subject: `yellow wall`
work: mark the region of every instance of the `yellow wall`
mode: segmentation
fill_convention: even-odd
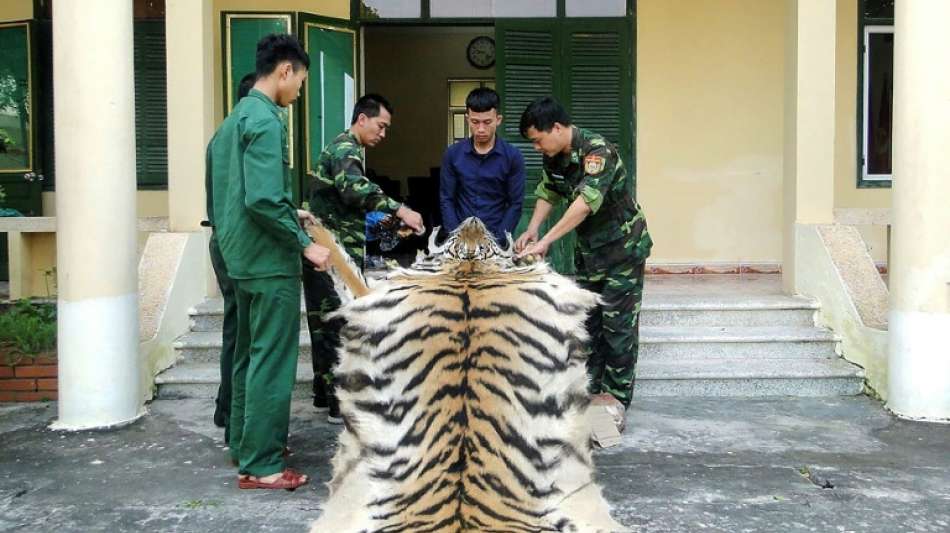
[[[0,21],[14,21],[27,20],[33,18],[33,0],[3,0],[0,4]]]
[[[637,81],[638,195],[656,242],[651,262],[781,262],[782,252],[782,188],[785,3],[756,0],[720,0],[712,3],[689,0],[639,0],[638,5]]]
[[[447,80],[451,78],[494,78],[494,69],[480,70],[470,67],[465,55],[467,45],[476,35],[494,35],[493,28],[468,27],[431,28],[370,28],[366,30],[365,43],[366,91],[381,93],[391,101],[395,109],[392,130],[383,143],[367,152],[368,163],[378,174],[401,179],[411,176],[429,176],[429,168],[439,166],[446,146],[448,101]],[[519,117],[507,117],[509,121]]]
[[[224,118],[223,104],[224,98],[223,94],[224,86],[222,70],[221,23],[221,13],[227,11],[268,12],[304,12],[332,18],[349,19],[350,11],[350,0],[275,0],[264,3],[259,0],[213,0],[214,22],[213,34],[214,52],[214,80],[215,94],[214,103],[215,123],[219,124]]]
[[[857,51],[857,0],[838,0],[837,15],[836,91],[835,204],[835,208],[885,208],[891,206],[891,188],[859,189],[856,184],[858,171],[857,160],[857,128],[858,124],[857,95],[858,56]],[[859,230],[870,249],[872,257],[879,262],[886,260],[886,229],[882,226],[860,226]]]

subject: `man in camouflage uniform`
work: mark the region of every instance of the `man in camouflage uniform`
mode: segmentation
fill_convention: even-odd
[[[544,155],[541,180],[536,190],[537,203],[527,230],[517,239],[515,247],[520,256],[544,256],[552,243],[575,228],[577,232],[575,262],[578,284],[601,295],[603,302],[588,318],[587,328],[591,336],[592,352],[589,359],[590,390],[595,402],[613,402],[612,397],[627,409],[631,403],[638,350],[639,313],[642,298],[644,266],[652,245],[643,213],[635,199],[635,178],[627,173],[616,146],[597,133],[571,125],[570,117],[561,105],[551,97],[541,97],[530,103],[521,118],[520,131]],[[567,201],[570,205],[561,219],[540,240],[538,234],[540,226],[556,203]]]
[[[380,95],[368,94],[360,98],[355,105],[350,128],[331,141],[323,150],[316,165],[316,173],[312,175],[309,203],[310,209],[337,238],[360,269],[364,267],[365,247],[365,217],[367,212],[379,211],[394,215],[410,228],[420,232],[424,229],[421,215],[384,194],[380,187],[365,176],[365,148],[375,146],[384,139],[391,122],[392,105]],[[327,410],[330,423],[342,423],[333,387],[332,369],[335,364],[341,325],[340,321],[328,321],[325,317],[340,306],[329,274],[305,268],[303,278],[308,325],[311,337],[314,378],[314,406],[319,410]]]

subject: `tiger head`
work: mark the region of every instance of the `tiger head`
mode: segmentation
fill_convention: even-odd
[[[438,228],[434,229],[429,241],[428,253],[424,254],[420,252],[412,266],[413,269],[426,270],[440,270],[446,267],[468,264],[474,264],[499,270],[508,270],[516,267],[511,236],[508,234],[508,248],[502,248],[484,224],[477,217],[470,217],[461,223],[441,245],[435,245]]]

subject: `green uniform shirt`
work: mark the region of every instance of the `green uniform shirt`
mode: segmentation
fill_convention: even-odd
[[[205,180],[211,184],[213,210],[208,215],[215,227],[215,233],[230,276],[235,279],[250,279],[283,276],[299,276],[301,272],[300,253],[312,242],[299,224],[292,198],[286,130],[280,108],[260,91],[252,90],[248,97],[241,99],[219,128],[211,142]]]
[[[317,162],[315,174],[311,174],[312,181],[309,202],[310,209],[336,236],[352,258],[362,265],[365,253],[365,214],[370,211],[381,211],[393,215],[402,204],[385,195],[380,187],[365,177],[365,151],[354,135],[347,131],[339,135],[324,148]]]
[[[536,190],[536,196],[554,205],[562,201],[572,202],[580,196],[592,211],[577,228],[577,253],[582,264],[576,266],[590,272],[600,271],[622,262],[643,261],[649,256],[652,243],[641,208],[635,201],[635,178],[627,174],[616,147],[599,134],[572,126],[571,153],[550,157],[544,156],[541,180]]]

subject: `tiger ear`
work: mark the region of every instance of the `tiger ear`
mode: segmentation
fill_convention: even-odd
[[[428,243],[427,250],[428,254],[432,255],[440,253],[445,249],[445,245],[437,246],[436,241],[441,228],[441,226],[437,226],[432,229]]]
[[[505,234],[507,242],[507,245],[505,249],[505,255],[509,257],[513,256],[513,251],[514,241],[511,233],[506,230]]]

